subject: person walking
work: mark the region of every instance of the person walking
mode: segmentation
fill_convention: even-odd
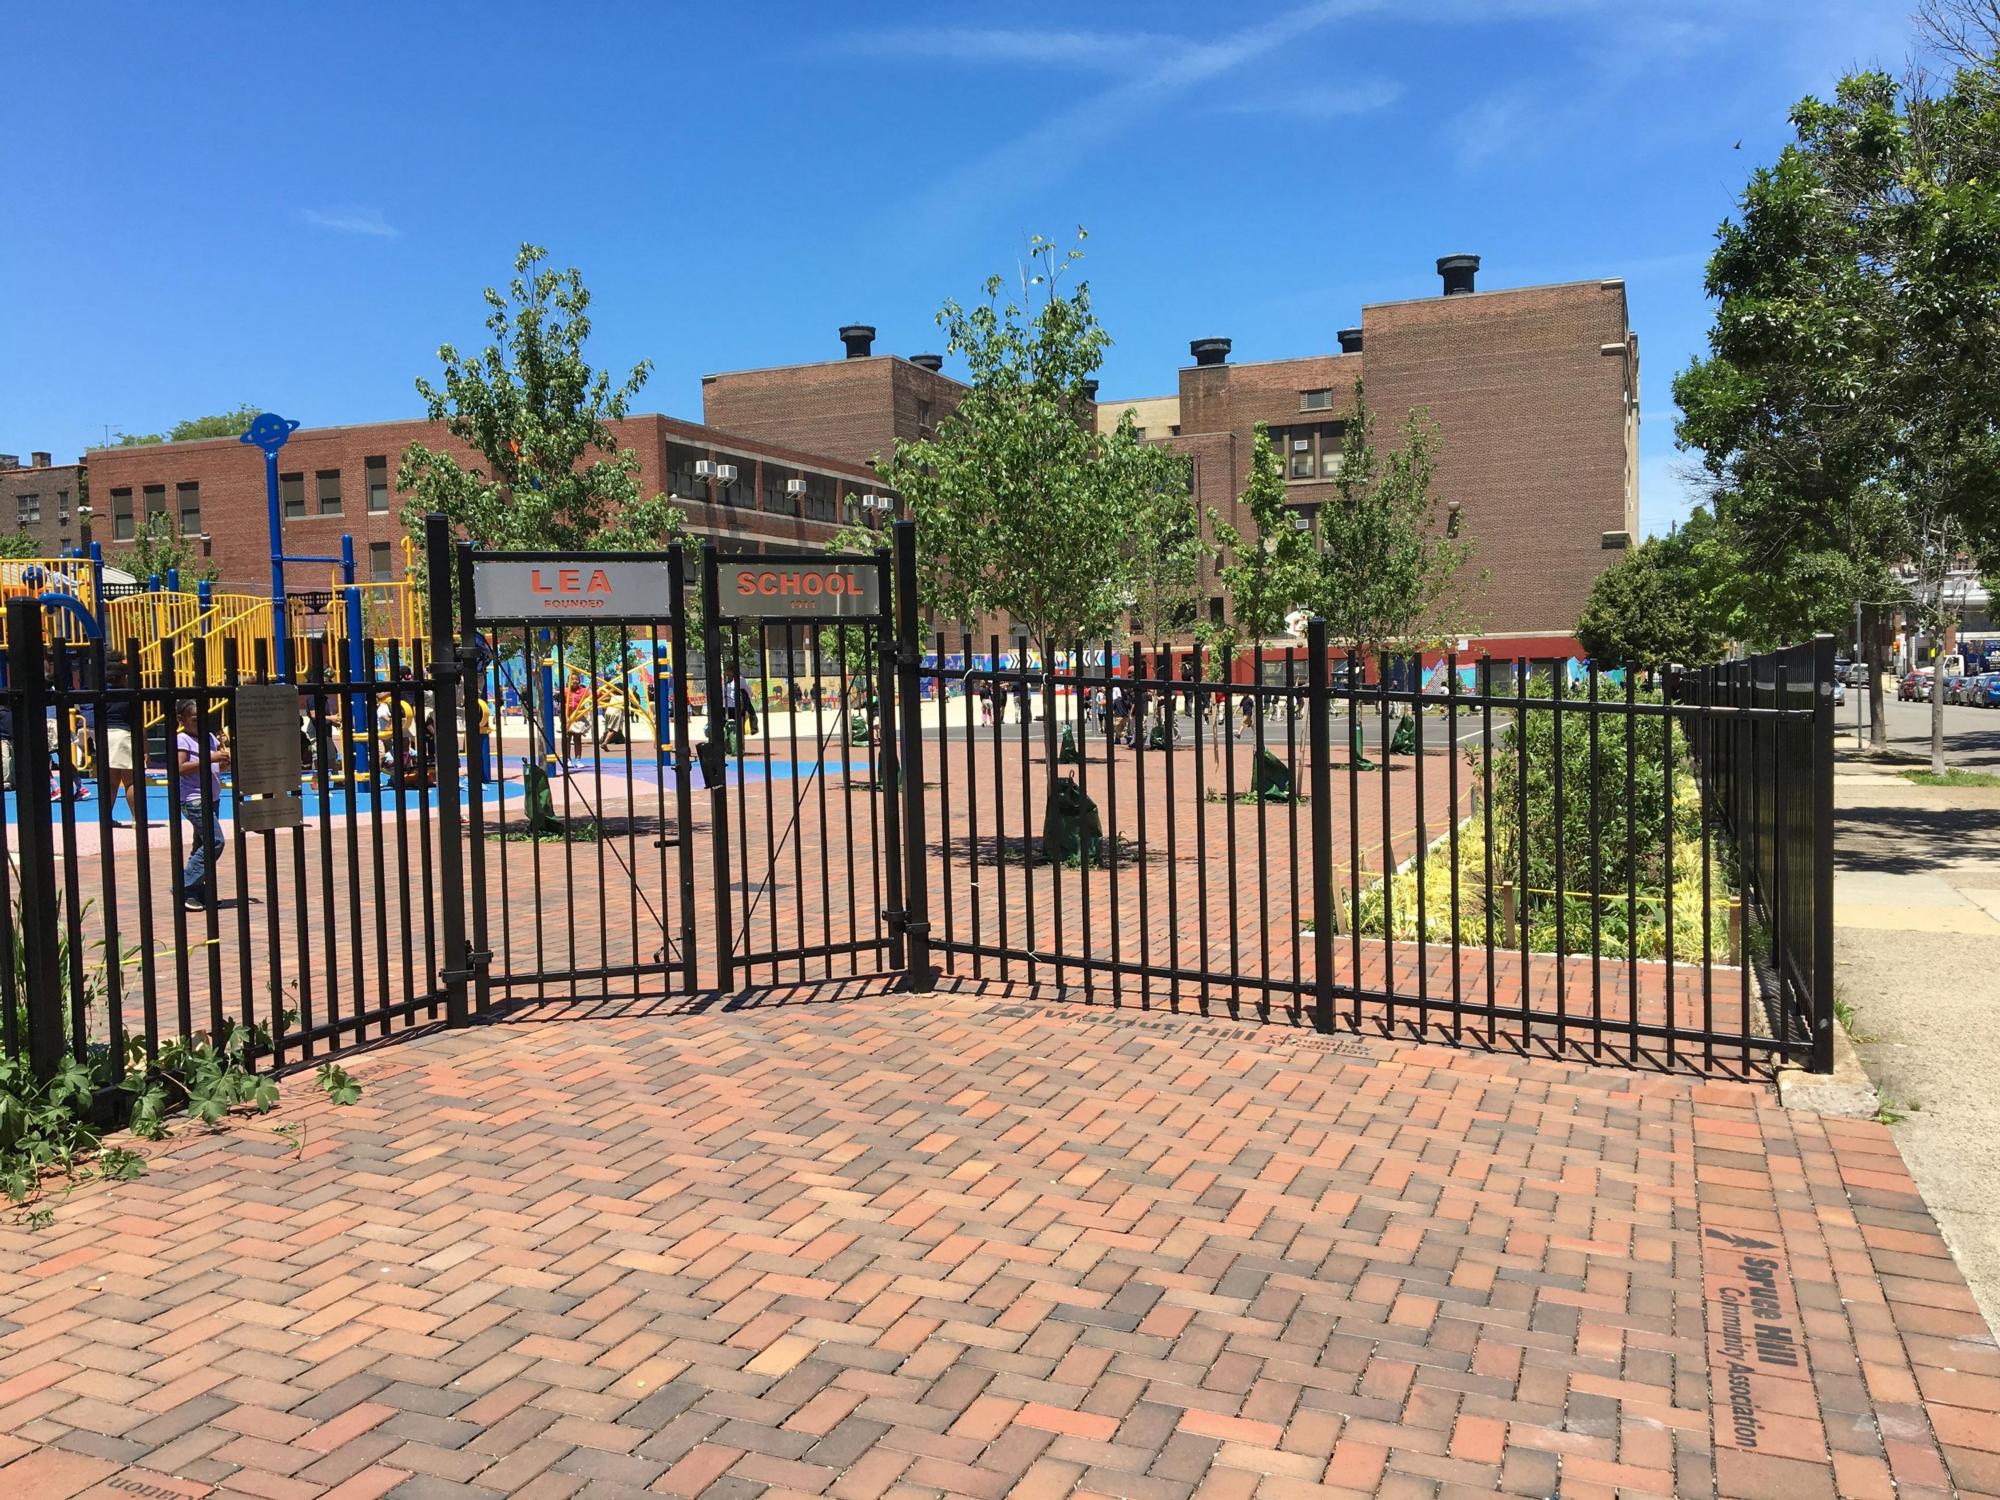
[[[214,868],[224,848],[218,823],[223,771],[230,763],[230,755],[216,734],[200,735],[198,705],[190,698],[177,703],[178,732],[176,738],[177,794],[180,813],[193,827],[192,848],[181,877],[180,900],[185,910],[202,911],[212,888]],[[205,750],[209,761],[207,776],[203,775],[201,760]]]
[[[125,695],[129,690],[129,676],[126,661],[121,657],[111,657],[106,664],[106,694],[101,711],[94,714],[98,739],[97,752],[102,757],[107,798],[114,828],[133,827],[137,820],[133,726],[130,701]],[[121,787],[132,823],[120,822],[116,815],[116,805]]]

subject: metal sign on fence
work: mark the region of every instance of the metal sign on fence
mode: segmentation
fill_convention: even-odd
[[[571,555],[558,558],[476,557],[473,566],[477,618],[482,622],[510,620],[554,621],[657,620],[668,618],[673,608],[673,591],[665,557],[596,559]]]
[[[264,831],[302,826],[304,806],[300,797],[300,701],[297,687],[288,683],[238,685],[234,707],[231,758],[237,800],[235,814],[247,831]]]
[[[722,561],[719,588],[721,609],[733,618],[839,619],[879,615],[881,608],[879,566],[872,561],[799,562],[752,559]]]

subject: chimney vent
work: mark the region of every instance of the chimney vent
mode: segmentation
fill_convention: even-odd
[[[847,359],[870,358],[876,330],[872,325],[853,324],[840,327],[839,336],[845,346]]]
[[[47,468],[52,466],[52,454],[47,451],[33,451],[31,455],[32,466],[36,468]]]
[[[1475,291],[1475,278],[1480,265],[1479,255],[1462,253],[1440,257],[1435,264],[1443,282],[1443,296],[1470,294]]]
[[[1082,392],[1085,399],[1093,404],[1097,402],[1100,383],[1097,379],[1091,378],[1082,381]]]
[[[1225,365],[1233,343],[1229,338],[1204,338],[1190,341],[1190,351],[1198,368]]]
[[[19,455],[13,454],[0,454],[0,469],[12,469],[20,467]]]
[[[1358,327],[1340,329],[1337,333],[1337,338],[1342,354],[1354,354],[1361,353],[1363,349],[1363,329]]]
[[[923,353],[910,356],[909,362],[921,368],[934,372],[940,372],[944,357],[935,353]]]

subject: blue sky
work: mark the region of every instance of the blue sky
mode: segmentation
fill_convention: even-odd
[[[1028,234],[1090,230],[1088,275],[1114,344],[1102,376],[1107,397],[1170,392],[1193,336],[1231,336],[1239,360],[1327,351],[1364,302],[1435,293],[1438,254],[1481,253],[1483,287],[1622,274],[1642,343],[1643,525],[1661,531],[1687,509],[1672,443],[1671,377],[1703,346],[1705,251],[1749,171],[1783,144],[1788,105],[1856,65],[1901,66],[1910,44],[1904,0],[1404,0],[1067,6],[1050,13],[975,4],[364,4],[13,7],[0,27],[12,68],[5,143],[7,348],[0,374],[0,448],[74,456],[110,431],[157,431],[177,419],[253,400],[316,426],[417,414],[413,378],[436,372],[436,345],[480,338],[480,287],[502,280],[524,238],[581,267],[595,297],[597,362],[656,364],[640,407],[698,418],[701,372],[834,356],[839,323],[876,323],[881,351],[937,349],[936,304],[1013,265]]]

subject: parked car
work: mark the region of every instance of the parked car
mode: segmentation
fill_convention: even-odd
[[[1841,676],[1843,681],[1849,686],[1858,687],[1865,687],[1868,681],[1869,669],[1866,661],[1857,661],[1850,664]]]
[[[1898,683],[1897,696],[1900,701],[1927,701],[1931,674],[1930,668],[1919,668],[1906,673]]]
[[[1843,707],[1845,703],[1847,690],[1844,678],[1836,676],[1833,683],[1834,703],[1836,709]]]
[[[2000,708],[2000,672],[1985,673],[1978,679],[1980,690],[1973,700],[1976,706],[1987,708]]]

